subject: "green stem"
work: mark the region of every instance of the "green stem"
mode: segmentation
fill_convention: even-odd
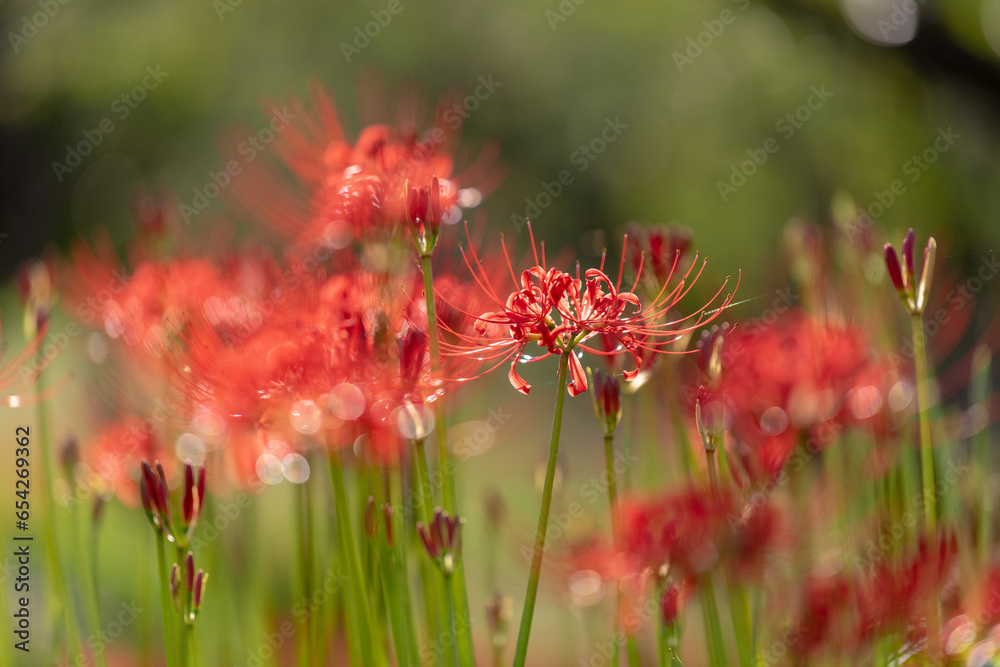
[[[161,605],[161,611],[163,616],[164,632],[164,639],[168,666],[176,665],[176,647],[174,633],[173,622],[176,615],[173,610],[173,606],[166,566],[165,543],[165,537],[162,530],[156,530],[157,555],[156,568],[159,573]]]
[[[996,496],[993,486],[993,477],[991,465],[989,434],[989,427],[984,427],[973,435],[973,445],[975,460],[982,479],[982,484],[986,501],[979,504],[979,520],[977,540],[978,552],[982,566],[986,567],[989,563],[990,549],[992,545],[992,514]],[[991,352],[989,346],[983,345],[975,350],[973,357],[973,378],[970,384],[970,404],[985,409],[989,394],[991,359]]]
[[[420,558],[424,569],[425,598],[434,615],[434,622],[429,621],[430,644],[435,647],[442,646],[448,647],[443,652],[435,649],[436,664],[453,665],[453,651],[449,648],[453,642],[447,644],[442,640],[446,636],[454,637],[453,630],[452,615],[448,612],[453,609],[453,601],[449,598],[450,592],[446,587],[442,574],[427,558]],[[432,515],[430,504],[432,498],[424,439],[414,440],[418,483],[423,500],[421,504],[421,519],[425,526],[430,526]],[[435,630],[430,630],[432,624]]]
[[[47,411],[44,401],[37,404],[38,442],[42,452],[42,468],[43,478],[46,489],[44,496],[46,506],[42,521],[47,553],[52,568],[55,592],[65,613],[68,645],[72,657],[81,655],[81,650],[75,610],[69,594],[61,564],[57,539],[56,520],[56,505],[54,491],[54,469],[53,448],[48,437]],[[41,383],[41,372],[37,380]]]
[[[935,532],[936,508],[934,462],[931,438],[931,429],[929,409],[928,374],[924,335],[921,315],[912,315],[911,320],[914,349],[915,379],[917,390],[919,417],[921,472],[925,513],[925,522],[928,534],[933,536]]]
[[[364,582],[359,554],[356,543],[348,505],[346,485],[341,450],[330,453],[330,468],[334,491],[334,501],[340,538],[343,543],[349,572],[348,593],[351,597],[359,617],[358,622],[361,641],[362,658],[363,664],[367,667],[375,665],[375,654],[381,649],[372,643],[372,619],[367,592],[364,588]]]
[[[713,577],[711,571],[703,576],[703,594],[704,614],[711,667],[728,667],[723,635],[717,605],[715,599]]]
[[[296,505],[298,524],[297,565],[299,585],[303,599],[311,599],[311,572],[312,566],[310,552],[311,548],[309,502],[307,483],[302,483],[297,491]],[[311,667],[313,659],[311,650],[314,639],[313,635],[315,623],[313,619],[314,609],[308,608],[299,621],[300,627],[297,634],[298,660],[300,667]]]
[[[617,541],[618,535],[618,517],[616,473],[614,467],[614,434],[606,434],[604,438],[606,466],[606,471],[608,483],[608,490],[612,532],[613,540]]]
[[[180,642],[180,646],[178,654],[179,658],[178,662],[181,667],[188,665],[189,657],[189,642],[191,626],[184,617],[185,612],[182,608],[181,613]]]
[[[80,567],[84,593],[87,622],[94,636],[100,632],[100,620],[99,607],[94,575],[93,543],[96,542],[96,536],[92,535],[91,545],[87,543],[84,537],[84,530],[81,525],[80,517],[74,508],[71,514],[71,520],[74,525],[77,544],[77,550],[80,555]],[[96,662],[101,667],[106,667],[106,659],[103,651],[95,653]]]
[[[556,399],[541,506],[536,534],[527,590],[523,609],[513,667],[523,667],[525,663],[530,632],[539,582],[554,481],[557,464],[557,460],[569,357],[573,350],[564,350],[560,359]]]
[[[466,578],[462,554],[456,554],[455,558],[452,590],[454,607],[459,620],[456,630],[456,641],[459,658],[463,667],[475,665],[475,655],[471,632],[471,618],[468,600]],[[454,477],[456,467],[448,447],[447,426],[447,417],[443,400],[439,398],[434,403],[436,426],[436,437],[442,483],[443,509],[453,515],[458,516],[457,498]],[[421,259],[428,324],[428,333],[432,372],[437,373],[441,368],[439,334],[433,285],[433,268],[430,254],[422,254]]]
[[[428,645],[434,645],[436,640],[441,634],[441,624],[439,592],[437,583],[438,573],[429,559],[418,557],[419,568],[423,593],[424,611]],[[419,494],[420,500],[418,510],[420,520],[426,525],[430,525],[432,500],[424,442],[422,438],[413,441],[414,447],[414,463],[416,486],[415,492]],[[443,658],[439,651],[434,651],[434,664],[441,665]],[[418,552],[421,548],[418,541]]]

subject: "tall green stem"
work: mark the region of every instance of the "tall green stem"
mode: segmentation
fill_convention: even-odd
[[[524,607],[522,614],[513,667],[523,667],[525,663],[530,632],[539,582],[554,481],[556,469],[569,357],[573,350],[564,350],[560,358],[556,403],[554,413],[542,499]]]
[[[157,553],[156,568],[159,573],[161,606],[164,628],[164,639],[168,666],[176,665],[176,648],[173,623],[176,615],[173,610],[172,597],[170,591],[166,566],[165,543],[165,537],[162,530],[156,530]]]
[[[429,640],[433,646],[444,646],[444,651],[434,651],[438,663],[443,661],[446,666],[454,665],[454,654],[451,648],[452,642],[445,643],[442,639],[446,636],[453,636],[453,603],[449,598],[450,592],[445,585],[441,572],[426,559],[422,558],[424,564],[425,594],[428,604],[434,611],[437,621],[436,625],[429,623],[429,630],[432,624],[441,635],[436,637],[432,635]],[[430,526],[432,515],[429,503],[431,499],[431,489],[423,439],[414,440],[418,481],[420,492],[424,499],[421,505],[421,517],[425,526]]]
[[[309,509],[309,495],[307,483],[302,483],[297,491],[296,505],[298,524],[297,567],[302,598],[311,599],[312,594],[311,585],[312,573],[311,542],[311,521]],[[299,630],[297,634],[298,652],[298,662],[301,667],[309,667],[313,664],[312,647],[314,643],[315,620],[313,616],[316,610],[311,607],[301,617]]]
[[[359,554],[350,517],[342,458],[342,452],[338,450],[330,454],[330,469],[334,492],[334,500],[340,539],[343,544],[349,574],[348,593],[359,616],[358,623],[360,632],[362,657],[363,664],[368,667],[376,664],[375,655],[381,648],[373,645],[372,638],[372,617],[367,592],[364,588],[364,581]]]
[[[459,658],[463,666],[475,666],[475,655],[471,632],[471,621],[465,573],[462,554],[458,553],[455,557],[452,591],[455,611],[460,620],[456,624],[456,641]],[[436,437],[442,486],[443,508],[452,515],[458,516],[457,499],[454,480],[455,466],[448,447],[447,426],[447,417],[443,400],[439,398],[434,403],[436,426]],[[420,256],[424,282],[426,306],[428,321],[428,335],[432,369],[435,373],[439,371],[441,366],[438,324],[437,320],[433,284],[433,271],[430,253]]]
[[[69,594],[61,564],[58,546],[56,526],[56,505],[54,491],[54,464],[52,443],[49,441],[46,405],[44,401],[37,404],[38,434],[38,443],[42,451],[42,469],[45,488],[45,511],[43,520],[46,548],[52,569],[55,591],[65,614],[68,645],[72,657],[81,655],[81,650],[75,610]],[[40,372],[38,380],[42,381]]]
[[[91,543],[87,543],[78,513],[75,509],[71,512],[71,519],[74,525],[77,544],[77,550],[80,556],[79,561],[87,619],[91,632],[96,634],[100,632],[100,620],[99,607],[94,575],[94,552],[93,545],[96,541],[96,535],[91,534]],[[106,659],[103,651],[94,653],[98,667],[106,667]]]
[[[934,460],[931,438],[931,427],[929,409],[928,373],[926,358],[925,339],[922,324],[922,315],[916,314],[911,317],[912,333],[914,349],[915,381],[917,388],[917,393],[919,416],[921,474],[923,487],[923,498],[925,513],[925,522],[928,533],[933,536],[935,532],[936,510]]]
[[[933,540],[936,533],[936,510],[934,456],[930,421],[929,380],[926,356],[925,337],[922,325],[922,314],[914,314],[911,318],[912,333],[914,348],[915,381],[917,386],[921,456],[921,472],[926,529],[929,537]],[[941,658],[941,628],[940,607],[938,598],[934,596],[929,604],[927,620],[927,631],[931,656],[936,660]],[[937,553],[936,549],[932,549],[931,553]]]

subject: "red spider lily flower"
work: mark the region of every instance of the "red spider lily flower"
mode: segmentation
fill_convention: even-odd
[[[729,432],[737,442],[736,455],[750,476],[775,477],[781,470],[804,432],[817,434],[818,450],[829,444],[841,426],[856,422],[858,417],[870,418],[887,405],[884,394],[873,400],[873,413],[866,408],[856,414],[850,408],[862,409],[848,400],[856,387],[868,385],[869,370],[879,361],[861,331],[854,327],[820,323],[800,311],[790,311],[770,325],[735,328],[726,338],[721,351],[721,375],[713,395],[724,406]]]
[[[475,336],[451,330],[458,343],[442,345],[443,354],[471,356],[481,361],[499,360],[490,370],[510,360],[509,380],[518,391],[527,394],[531,387],[517,372],[517,362],[540,360],[552,355],[570,354],[568,392],[574,397],[587,389],[587,380],[576,349],[603,357],[625,351],[632,355],[636,368],[622,372],[626,381],[637,378],[642,362],[641,352],[671,354],[662,344],[674,341],[718,316],[732,300],[732,294],[726,295],[715,309],[709,310],[728,284],[728,278],[708,303],[686,317],[668,320],[667,315],[692,288],[704,269],[705,261],[693,277],[694,262],[672,290],[666,291],[673,271],[658,293],[644,309],[633,291],[620,291],[627,247],[627,236],[616,282],[604,272],[604,256],[599,268],[587,270],[581,279],[578,267],[576,277],[545,265],[544,243],[541,248],[541,260],[529,225],[529,233],[535,265],[521,272],[520,280],[516,279],[503,238],[500,242],[514,288],[505,298],[493,287],[469,238],[469,250],[462,249],[463,257],[476,282],[499,309],[481,314],[476,321]],[[614,341],[619,349],[612,353],[587,345],[590,339],[602,336]],[[545,349],[538,358],[525,358],[525,349],[533,343]],[[642,275],[640,267],[635,284]],[[673,260],[675,269],[680,255]]]
[[[906,631],[918,638],[926,635],[926,625],[923,621],[931,603],[939,599],[943,586],[957,555],[957,541],[953,535],[946,535],[931,543],[924,539],[919,543],[916,553],[911,555],[901,564],[881,561],[873,567],[870,573],[858,581],[856,591],[858,619],[856,633],[858,640],[864,642],[890,631]]]
[[[765,558],[778,545],[780,517],[771,503],[748,503],[727,489],[721,489],[717,495],[707,488],[691,486],[681,490],[645,499],[627,499],[621,504],[622,530],[619,546],[638,567],[647,567],[658,573],[661,566],[669,563],[672,575],[683,578],[696,579],[720,563],[725,564],[739,579],[747,579],[758,575],[762,570]]]
[[[308,247],[318,245],[336,237],[341,248],[352,238],[367,237],[376,229],[395,230],[407,221],[409,189],[429,188],[434,178],[439,180],[440,211],[447,212],[457,206],[472,206],[497,185],[503,175],[492,166],[498,150],[491,145],[460,174],[454,171],[454,154],[458,138],[456,124],[446,121],[451,97],[441,100],[429,129],[418,137],[416,129],[424,124],[421,95],[409,88],[401,97],[395,124],[386,124],[384,110],[362,110],[362,121],[368,124],[353,142],[344,131],[332,99],[317,85],[313,85],[311,110],[295,99],[286,105],[266,104],[275,119],[280,108],[284,120],[270,151],[248,165],[244,177],[234,180],[234,190],[245,209],[280,234]],[[369,81],[361,92],[370,98],[385,96],[379,83]],[[466,197],[463,188],[470,188]]]
[[[641,225],[635,222],[629,222],[625,228],[626,235],[635,242],[628,258],[631,271],[637,275],[642,269],[644,264],[648,265],[650,279],[660,286],[668,280],[674,268],[675,258],[679,257],[685,263],[692,244],[693,236],[692,231],[689,227],[681,226],[676,223],[652,225]]]

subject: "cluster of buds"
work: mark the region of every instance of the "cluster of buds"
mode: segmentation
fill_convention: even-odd
[[[202,606],[204,594],[209,575],[201,569],[195,570],[193,553],[189,551],[185,557],[183,567],[174,562],[170,578],[170,591],[176,610],[181,613],[185,624],[193,625]],[[183,580],[183,590],[180,588]]]
[[[170,507],[167,482],[162,464],[155,462],[155,469],[144,459],[141,464],[142,470],[142,478],[140,488],[142,503],[148,519],[155,530],[164,532],[168,540],[182,547],[188,543],[199,520],[203,507],[205,488],[205,468],[200,469],[197,474],[189,463],[184,465],[184,476],[181,521],[178,526],[173,522]]]
[[[374,539],[378,532],[378,523],[376,515],[376,502],[373,496],[369,496],[368,500],[365,507],[363,520],[365,532],[369,539]],[[385,503],[377,508],[381,512],[385,529],[385,539],[388,547],[392,548],[394,544],[393,521],[394,510],[389,503]]]
[[[419,253],[422,257],[430,255],[437,241],[440,225],[443,215],[440,185],[437,176],[432,178],[430,187],[409,188],[406,197],[406,214],[411,233]]]
[[[588,368],[588,373],[593,390],[592,395],[594,411],[598,422],[602,429],[605,436],[609,437],[613,435],[622,417],[621,399],[622,395],[621,383],[617,375],[604,373],[599,368],[592,371]]]
[[[924,258],[921,277],[919,283],[915,283],[914,255],[915,233],[911,227],[904,238],[901,248],[903,263],[901,267],[899,257],[891,243],[885,243],[884,250],[887,272],[900,298],[911,315],[916,316],[922,315],[925,309],[932,279],[937,247],[935,239],[930,236],[924,251]]]
[[[453,517],[439,507],[435,509],[434,515],[428,526],[421,522],[417,522],[417,530],[426,551],[431,558],[442,570],[447,575],[453,574],[455,564],[454,559],[459,546],[459,527],[466,521],[459,517]]]

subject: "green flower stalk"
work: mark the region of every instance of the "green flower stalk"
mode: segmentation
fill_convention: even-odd
[[[441,367],[440,338],[434,295],[432,257],[443,215],[440,183],[435,175],[429,187],[417,188],[408,188],[406,206],[407,220],[415,246],[421,261],[428,323],[428,332],[432,373],[438,373]],[[455,608],[460,620],[456,628],[456,641],[461,665],[475,665],[475,655],[471,632],[471,622],[464,565],[458,554],[454,567],[453,599],[448,603]],[[439,464],[442,480],[442,496],[444,509],[454,515],[458,510],[454,476],[455,468],[448,445],[447,430],[447,417],[443,400],[435,400],[434,404]]]
[[[915,283],[914,258],[915,233],[912,228],[907,232],[901,248],[903,263],[901,267],[899,256],[890,242],[884,245],[885,262],[888,274],[911,319],[911,329],[914,352],[915,381],[917,390],[919,420],[921,472],[926,529],[932,536],[935,532],[936,508],[934,460],[931,440],[932,436],[929,409],[928,373],[924,330],[922,321],[932,281],[937,246],[934,238],[930,237],[925,248],[923,268],[919,283]]]

